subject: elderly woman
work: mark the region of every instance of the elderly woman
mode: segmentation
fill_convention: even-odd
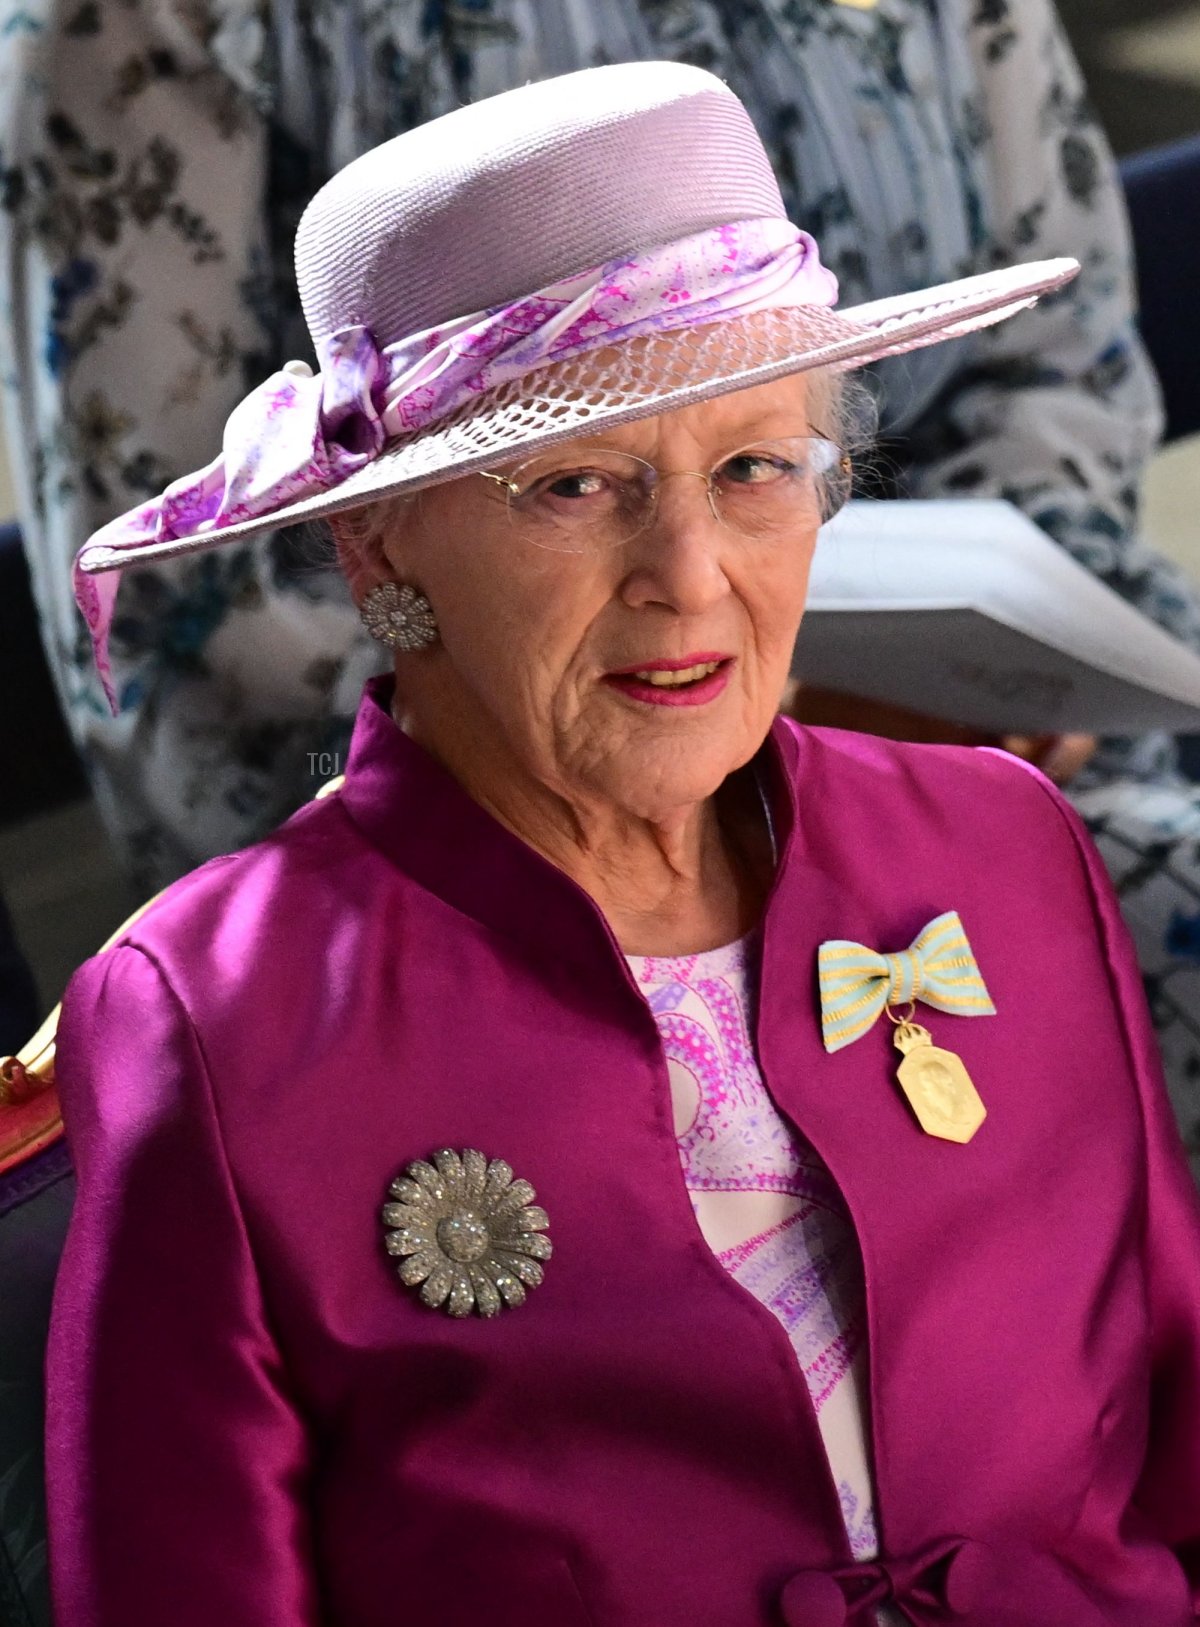
[[[368,686],[343,784],[260,845],[181,882],[71,985],[58,1066],[81,1192],[58,1291],[49,1372],[52,1551],[59,1618],[75,1627],[386,1627],[403,1618],[450,1627],[799,1627],[957,1619],[988,1627],[1184,1627],[1200,1600],[1200,1224],[1158,1077],[1134,964],[1103,873],[1074,815],[1036,772],[996,753],[891,744],[776,720],[819,526],[847,494],[845,368],[994,321],[1071,275],[1060,261],[840,313],[813,240],[786,222],[767,159],[737,98],[700,69],[648,64],[590,70],[481,102],[368,153],[322,189],[301,226],[296,256],[321,376],[295,363],[250,395],[229,421],[222,458],[92,539],[78,581],[101,661],[120,567],[200,550],[296,518],[330,515],[364,621],[395,652],[395,678]]]

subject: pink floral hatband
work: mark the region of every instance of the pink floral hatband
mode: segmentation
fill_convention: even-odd
[[[834,305],[837,281],[821,263],[816,241],[783,219],[767,218],[724,225],[572,277],[524,298],[412,336],[380,350],[366,326],[346,326],[321,346],[319,375],[291,362],[243,399],[226,423],[221,454],[206,467],[173,483],[163,494],[116,519],[90,537],[75,562],[75,594],[91,633],[97,669],[114,714],[118,709],[107,644],[120,576],[117,571],[87,576],[80,567],[90,552],[135,553],[146,544],[197,536],[275,512],[303,498],[332,489],[378,457],[391,440],[429,428],[472,399],[548,363],[652,332],[700,325],[767,308]]]

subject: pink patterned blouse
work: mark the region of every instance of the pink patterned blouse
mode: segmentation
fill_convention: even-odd
[[[754,936],[715,950],[681,957],[628,957],[631,970],[653,1013],[667,1057],[679,1150],[699,1227],[723,1266],[776,1316],[787,1331],[813,1400],[855,1559],[871,1559],[877,1550],[871,1473],[864,1421],[867,1353],[862,1266],[851,1220],[838,1188],[816,1152],[783,1121],[766,1088],[754,1053]]]

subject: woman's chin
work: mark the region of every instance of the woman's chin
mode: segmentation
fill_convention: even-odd
[[[609,760],[594,790],[631,816],[655,824],[667,824],[715,795],[727,777],[753,754],[753,748],[736,750],[728,741],[717,747],[697,746],[689,752],[665,749],[660,745],[652,752],[626,751]]]

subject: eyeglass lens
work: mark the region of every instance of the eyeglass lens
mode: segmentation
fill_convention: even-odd
[[[620,545],[646,528],[652,521],[662,479],[677,477],[674,472],[661,477],[654,467],[636,456],[606,449],[590,449],[585,452],[558,450],[524,461],[507,477],[507,499],[510,516],[529,540],[542,547],[573,552]],[[831,518],[850,496],[849,461],[839,446],[823,437],[805,436],[759,442],[726,455],[706,477],[709,502],[714,516],[733,532],[751,540],[781,539]]]

